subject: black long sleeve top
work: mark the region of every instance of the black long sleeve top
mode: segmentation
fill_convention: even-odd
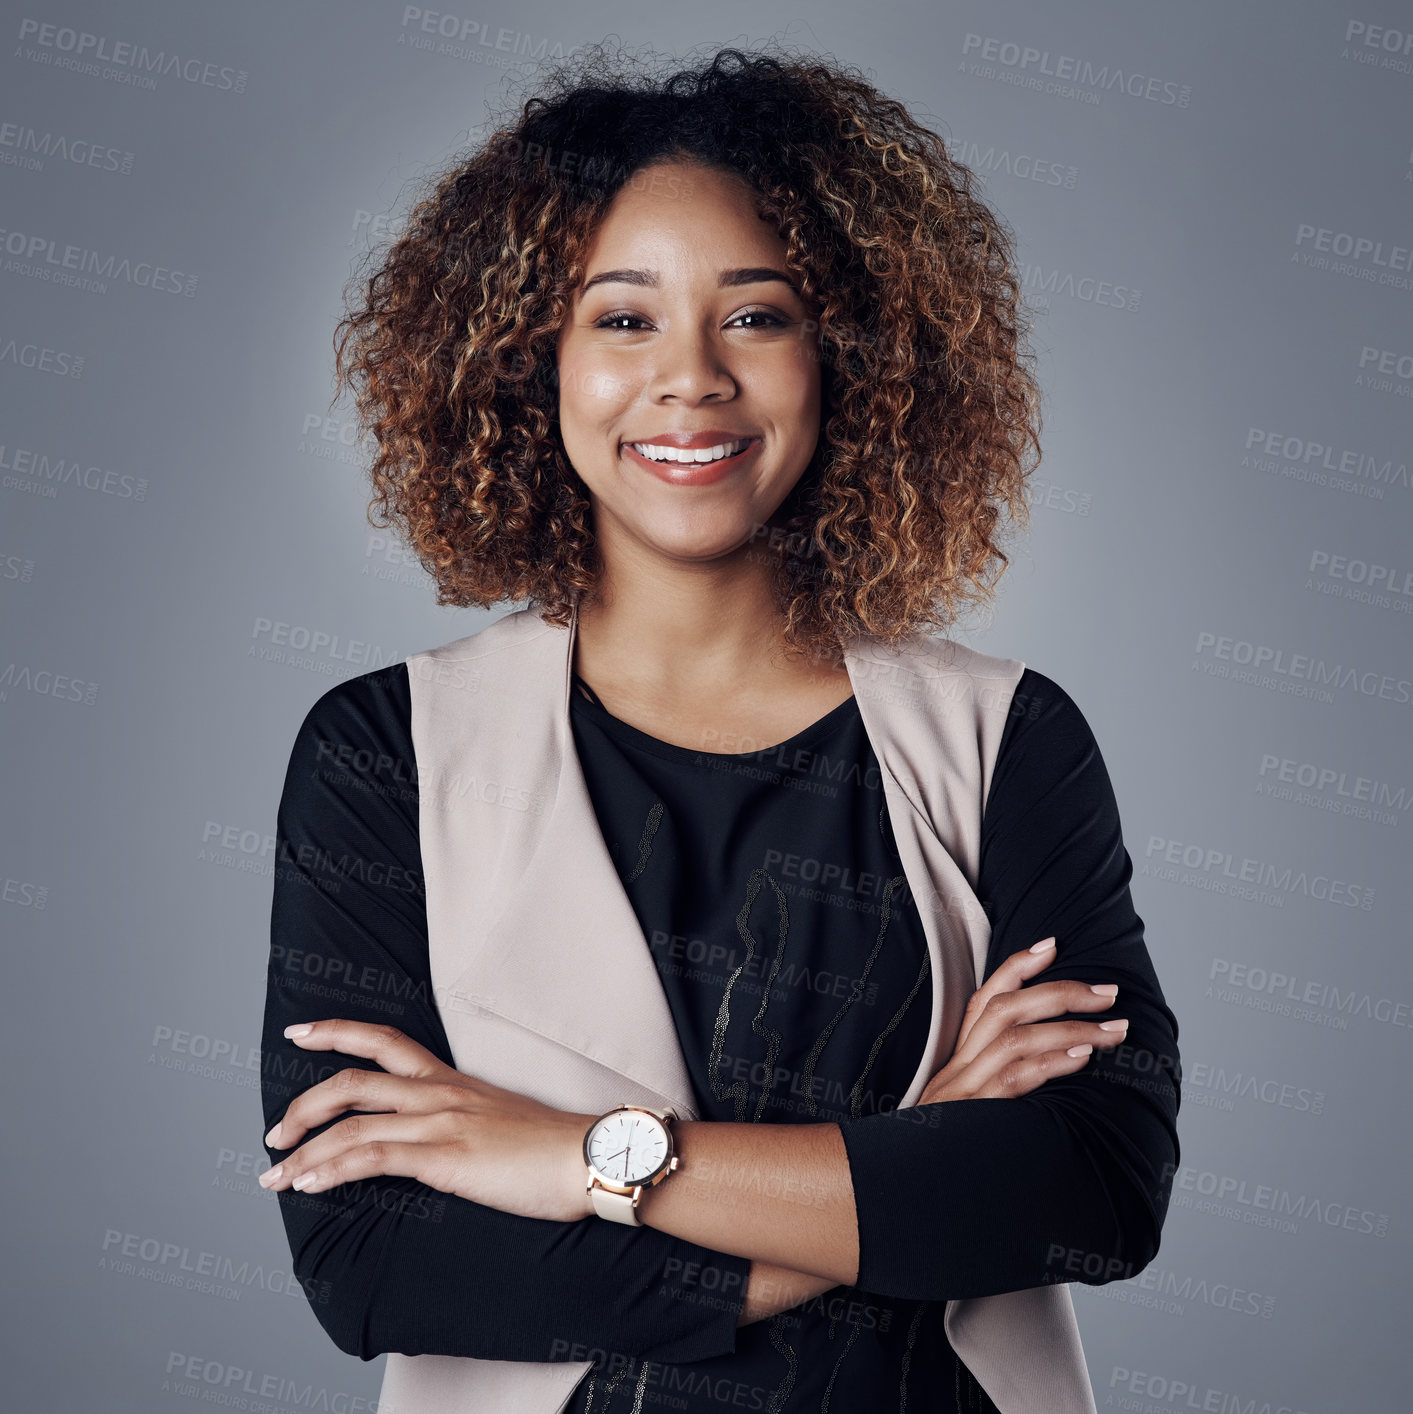
[[[693,753],[644,735],[576,692],[570,719],[593,804],[672,1007],[703,1119],[839,1123],[853,1178],[861,1247],[858,1281],[767,1320],[736,1328],[749,1262],[648,1228],[524,1219],[394,1177],[279,1198],[297,1276],[327,1285],[315,1314],[341,1349],[369,1360],[388,1350],[512,1359],[601,1359],[569,1408],[608,1411],[630,1396],[642,1361],[683,1408],[715,1408],[725,1388],[748,1407],[901,1407],[945,1411],[986,1407],[942,1332],[944,1301],[1060,1281],[1102,1282],[1135,1274],[1155,1256],[1177,1155],[1177,1023],[1163,1000],[1128,889],[1131,869],[1106,768],[1080,710],[1055,682],[1027,668],[1016,689],[985,805],[977,892],[993,925],[987,973],[1014,950],[1055,933],[1058,958],[1038,977],[1118,982],[1126,1043],[1021,1099],[963,1101],[895,1109],[917,1066],[927,1029],[926,947],[894,846],[873,755],[852,697],[787,745],[837,757],[842,788],[828,800],[766,780],[741,757]],[[265,1121],[271,1126],[296,1094],[361,1058],[305,1052],[281,1035],[291,1022],[335,1015],[392,1023],[453,1064],[430,988],[406,664],[337,685],[310,710],[295,741],[280,807],[262,1074]],[[702,1270],[718,1274],[720,1295],[703,1292]]]

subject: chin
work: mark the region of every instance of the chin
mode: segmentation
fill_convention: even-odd
[[[675,534],[661,526],[641,529],[638,537],[666,557],[694,563],[706,562],[730,556],[750,543],[758,523],[749,517],[743,517],[727,527],[683,527]]]

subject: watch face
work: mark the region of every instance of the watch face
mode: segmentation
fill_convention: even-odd
[[[585,1147],[587,1160],[604,1177],[620,1183],[637,1184],[654,1174],[666,1160],[668,1150],[666,1128],[655,1116],[638,1110],[619,1110],[601,1119],[589,1132]]]

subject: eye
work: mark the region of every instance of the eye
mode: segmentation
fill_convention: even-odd
[[[636,333],[636,329],[624,327],[625,321],[629,325],[641,325],[645,323],[641,318],[626,311],[613,311],[602,316],[594,322],[592,328]],[[752,319],[766,322],[749,326],[755,328],[784,327],[787,321],[766,310],[746,310],[728,322],[728,328],[743,319]]]
[[[638,317],[622,311],[608,313],[596,321],[592,327],[596,329],[608,329],[612,326],[626,320],[632,323],[643,323]],[[626,330],[626,332],[633,332],[633,330]]]
[[[767,321],[765,325],[757,325],[751,327],[783,327],[787,321],[766,310],[748,310],[735,317],[730,322],[734,324],[737,320],[748,318]]]

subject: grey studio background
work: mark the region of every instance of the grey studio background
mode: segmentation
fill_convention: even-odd
[[[276,804],[298,722],[332,683],[473,631],[501,614],[437,609],[426,577],[365,520],[366,488],[346,409],[330,412],[332,331],[357,254],[393,229],[415,185],[479,132],[506,79],[606,35],[668,53],[777,37],[859,66],[949,139],[1017,234],[1047,405],[1030,535],[1017,543],[995,612],[954,636],[1047,672],[1072,692],[1096,732],[1118,794],[1148,944],[1181,1027],[1183,1160],[1159,1258],[1133,1281],[1072,1288],[1100,1409],[1404,1411],[1413,1365],[1403,1312],[1410,1243],[1408,1072],[1413,1015],[1409,938],[1413,693],[1413,9],[1394,3],[1066,3],[575,5],[516,0],[208,4],[5,3],[0,60],[0,719],[5,740],[0,895],[7,976],[6,1408],[57,1411],[371,1408],[383,1371],[336,1350],[292,1277],[275,1196],[263,1192],[259,1060]]]

